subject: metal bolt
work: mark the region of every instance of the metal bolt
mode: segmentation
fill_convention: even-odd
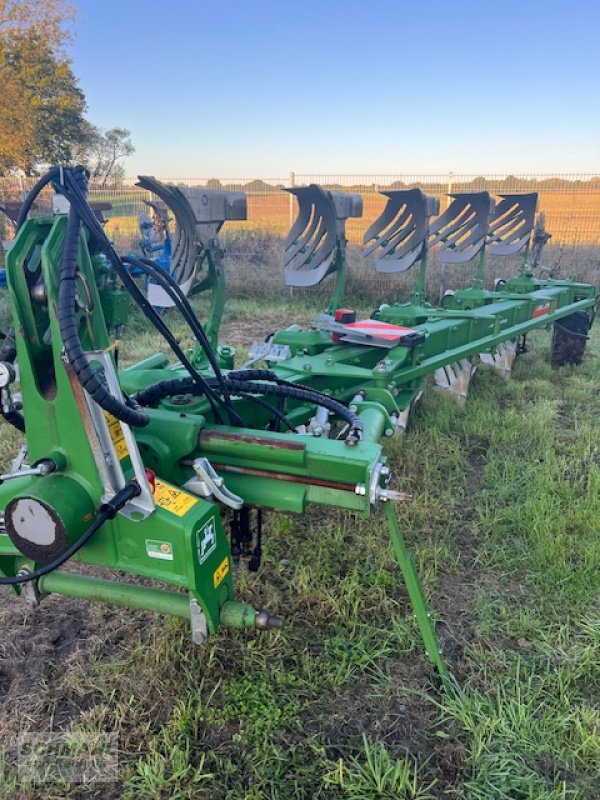
[[[205,642],[208,636],[208,628],[206,618],[200,606],[195,598],[190,599],[190,617],[192,633],[192,640],[194,644],[201,645]]]
[[[171,398],[171,402],[175,405],[184,405],[188,404],[192,402],[193,396],[189,394],[179,394],[175,395]]]
[[[255,626],[258,630],[275,629],[279,629],[282,627],[283,621],[282,617],[274,615],[266,609],[263,609],[257,613],[255,619]]]

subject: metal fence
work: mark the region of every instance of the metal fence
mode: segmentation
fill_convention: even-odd
[[[294,212],[294,200],[282,189],[287,186],[318,183],[329,189],[361,193],[364,201],[363,218],[348,221],[348,234],[351,242],[358,245],[367,226],[380,212],[386,202],[380,191],[418,186],[426,192],[440,197],[444,209],[449,192],[489,190],[492,194],[537,191],[539,195],[539,209],[545,212],[548,229],[553,235],[553,244],[586,245],[600,245],[600,175],[501,175],[479,176],[454,173],[427,175],[403,174],[375,175],[300,174],[290,173],[285,177],[251,179],[239,178],[160,178],[166,182],[191,186],[243,190],[248,196],[248,221],[237,226],[248,229],[257,229],[277,235],[285,235]],[[90,199],[111,203],[112,207],[106,214],[109,220],[108,231],[117,239],[137,236],[137,214],[146,208],[143,201],[151,198],[149,193],[135,186],[136,178],[123,180],[118,186],[91,186]],[[35,179],[4,177],[0,179],[0,201],[17,200],[26,194]]]
[[[361,219],[348,219],[347,232],[351,245],[359,245],[367,227],[383,209],[386,199],[380,192],[391,189],[420,187],[427,193],[440,197],[442,211],[447,207],[449,192],[488,190],[493,195],[536,191],[540,194],[538,208],[545,213],[547,228],[553,236],[548,251],[549,261],[579,276],[597,278],[600,268],[600,175],[580,174],[546,175],[471,175],[448,172],[444,174],[400,174],[378,175],[301,174],[291,173],[284,177],[250,179],[246,178],[160,178],[165,182],[183,185],[244,191],[248,201],[248,220],[226,224],[228,250],[244,283],[257,265],[281,263],[282,253],[281,243],[296,213],[295,198],[284,191],[284,187],[318,183],[329,189],[361,193],[365,210]],[[114,186],[91,185],[90,200],[108,203],[112,206],[105,214],[108,220],[105,230],[120,250],[134,249],[139,236],[137,214],[148,209],[144,201],[151,199],[151,194],[135,186],[136,179],[132,177]],[[16,201],[25,196],[35,179],[0,177],[0,201]],[[41,212],[50,201],[50,193],[40,197],[37,211]],[[4,237],[11,237],[10,226],[4,224]]]

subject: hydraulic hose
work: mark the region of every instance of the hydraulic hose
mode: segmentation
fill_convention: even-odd
[[[7,332],[0,346],[0,361],[4,361],[13,364],[16,357],[16,342],[14,329],[12,326]]]
[[[234,380],[227,378],[226,382],[234,394],[236,390],[248,392],[253,392],[267,396],[284,397],[322,406],[335,414],[349,424],[351,435],[356,435],[359,439],[362,432],[362,423],[359,417],[350,411],[348,407],[325,394],[305,387],[300,387],[290,383],[257,383],[249,381]]]
[[[170,273],[163,270],[148,259],[139,259],[140,263],[150,270],[150,276],[166,289],[184,318],[190,327],[194,335],[203,348],[217,380],[222,384],[222,374],[213,350],[202,325],[195,314],[188,299]],[[230,404],[229,394],[224,390],[225,401]]]
[[[276,408],[266,401],[261,399],[260,397],[250,393],[239,391],[235,392],[238,396],[251,401],[268,411],[274,417],[291,431],[296,433],[296,429],[288,418],[283,412]]]
[[[155,280],[165,290],[188,324],[196,339],[204,349],[224,397],[226,408],[231,424],[243,426],[243,422],[234,410],[229,393],[223,381],[223,377],[209,342],[203,329],[188,301],[178,285],[170,275],[147,259],[139,259],[127,256],[123,259],[124,263],[129,263],[143,271]],[[192,377],[198,384],[204,387],[207,397],[218,403],[222,402],[207,382],[205,378],[198,373],[192,365],[188,362],[186,366]]]
[[[32,207],[35,200],[42,190],[50,183],[60,177],[61,168],[55,167],[50,169],[47,173],[39,179],[29,192],[24,202],[16,221],[15,229],[18,231],[27,217]]]
[[[82,167],[64,171],[64,185],[61,189],[71,204],[76,210],[92,237],[106,254],[127,289],[136,303],[158,331],[162,334],[192,377],[199,382],[204,381],[191,364],[164,322],[156,311],[145,297],[125,267],[122,260],[115,251],[100,224],[87,203],[81,187],[73,174]],[[206,339],[209,356],[216,363],[209,344]],[[223,403],[214,394],[211,403]],[[232,424],[240,424],[241,420],[231,417]],[[215,418],[219,418],[218,410],[214,408]],[[201,328],[200,324],[196,319],[196,323]]]
[[[360,438],[362,431],[362,423],[359,417],[352,412],[343,404],[327,395],[317,391],[290,383],[257,383],[253,381],[231,378],[231,373],[223,379],[232,394],[255,394],[263,396],[283,397],[322,406],[328,409],[348,423],[352,434]],[[197,387],[187,378],[162,381],[151,385],[134,395],[133,399],[142,406],[155,406],[161,399],[177,394],[198,394]]]
[[[133,401],[129,404],[110,393],[99,373],[91,368],[81,345],[76,320],[75,284],[78,271],[78,255],[80,243],[81,219],[73,203],[70,209],[60,268],[58,318],[61,335],[66,354],[81,386],[101,408],[126,424],[140,427],[148,424],[149,416]],[[84,196],[87,189],[87,179],[82,168],[77,168],[71,171],[81,191]]]
[[[113,267],[136,303],[158,331],[162,334],[190,375],[199,385],[210,403],[216,420],[220,421],[219,405],[226,407],[231,424],[243,426],[243,421],[236,413],[231,402],[228,388],[224,383],[215,355],[200,323],[176,282],[152,262],[145,260],[134,260],[167,290],[205,352],[219,384],[218,389],[206,382],[190,362],[167,326],[142,293],[115,251],[86,200],[87,176],[83,167],[69,168],[53,168],[37,182],[27,197],[17,221],[17,228],[24,222],[37,196],[47,184],[53,183],[71,204],[61,264],[61,277],[59,293],[59,323],[67,355],[82,386],[101,407],[122,421],[133,426],[144,426],[149,420],[148,415],[132,402],[125,402],[109,393],[100,376],[90,368],[81,346],[75,319],[75,286],[80,229],[83,223],[96,243],[107,255]],[[6,360],[15,360],[9,340],[14,339],[14,332],[10,331],[8,337],[8,347]],[[9,421],[21,429],[25,424],[13,415]]]

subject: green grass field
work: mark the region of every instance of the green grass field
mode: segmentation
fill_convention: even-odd
[[[530,352],[518,358],[513,380],[505,382],[484,367],[478,371],[465,408],[427,390],[406,435],[388,444],[397,488],[414,494],[413,503],[397,507],[401,526],[415,557],[434,613],[447,661],[463,690],[455,700],[443,695],[426,659],[380,514],[368,523],[346,514],[315,510],[306,516],[268,515],[262,569],[254,576],[241,568],[237,579],[240,597],[286,616],[284,629],[263,634],[223,631],[200,650],[192,645],[187,627],[176,620],[49,597],[33,614],[4,594],[1,619],[5,632],[0,650],[0,739],[6,762],[0,800],[120,798],[127,800],[385,800],[444,798],[471,800],[592,800],[600,795],[600,336],[595,329],[583,365],[553,371],[547,361],[549,335],[543,331],[531,337]],[[17,787],[12,744],[19,731],[72,731],[75,753],[93,731],[118,734],[121,778],[117,785]],[[314,306],[246,300],[229,303],[223,339],[241,345],[281,325],[312,318]],[[132,360],[160,348],[158,340],[136,319],[128,332],[126,360]],[[4,459],[15,446],[14,438],[2,440]]]

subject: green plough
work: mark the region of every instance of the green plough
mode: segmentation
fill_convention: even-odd
[[[561,360],[579,360],[593,316],[597,292],[592,286],[533,278],[525,255],[522,273],[491,292],[482,289],[484,251],[528,250],[536,202],[505,198],[494,211],[488,195],[459,196],[434,223],[435,203],[417,190],[389,194],[388,207],[367,233],[367,250],[376,254],[378,270],[401,271],[420,262],[420,276],[409,303],[382,306],[367,320],[356,320],[352,311],[341,307],[346,272],[344,219],[361,214],[360,197],[329,193],[318,187],[296,190],[300,213],[286,244],[287,282],[307,287],[334,273],[336,285],[331,305],[310,330],[284,330],[252,349],[248,364],[233,370],[233,352],[217,344],[224,294],[223,258],[215,236],[226,219],[245,217],[244,199],[211,196],[209,190],[179,190],[143,180],[176,214],[179,230],[171,275],[145,259],[132,259],[179,311],[198,343],[192,353],[182,350],[162,315],[156,312],[106,238],[86,200],[87,182],[83,169],[52,169],[33,191],[22,212],[18,232],[6,260],[13,325],[0,349],[0,399],[3,418],[23,432],[24,444],[10,471],[0,477],[0,581],[34,604],[52,592],[171,614],[189,619],[194,642],[201,643],[221,626],[268,628],[282,624],[270,611],[255,609],[235,598],[234,565],[243,557],[252,571],[260,568],[263,510],[303,513],[309,504],[345,509],[369,518],[382,507],[427,653],[447,689],[453,688],[414,566],[395,517],[394,503],[409,499],[394,488],[382,441],[404,427],[427,374],[435,373],[437,386],[457,394],[457,365],[472,372],[479,358],[505,370],[510,359],[501,347],[516,342],[515,353],[530,330],[554,323],[562,338]],[[161,353],[119,373],[116,364],[116,338],[126,324],[129,301],[134,300],[176,355],[174,365]],[[435,245],[450,262],[480,257],[480,269],[473,288],[449,296],[443,309],[430,307],[423,296],[427,253]],[[69,202],[69,215],[26,219],[37,193],[49,183]],[[194,286],[214,291],[208,330],[200,324],[186,297]],[[85,563],[121,571],[123,579],[94,579],[75,568]],[[127,574],[161,581],[160,589],[128,582]]]

